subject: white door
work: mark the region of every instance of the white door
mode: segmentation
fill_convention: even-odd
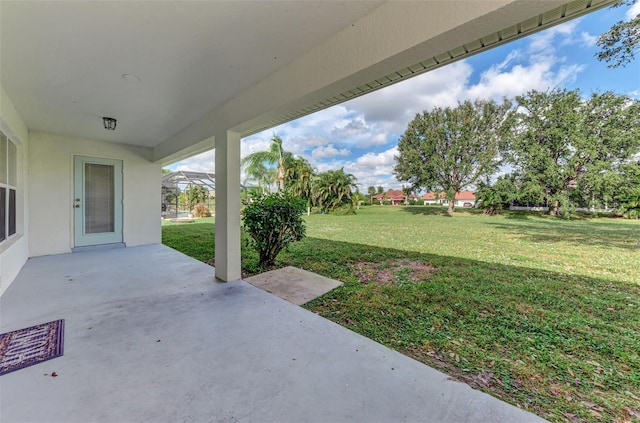
[[[74,157],[74,209],[75,247],[115,243],[123,242],[122,229],[122,161],[107,159],[78,156]]]

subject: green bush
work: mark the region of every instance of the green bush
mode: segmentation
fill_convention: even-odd
[[[356,213],[356,208],[349,204],[350,205],[344,205],[338,208],[334,209],[331,213],[331,214],[336,215],[355,215]]]
[[[625,218],[630,219],[640,219],[640,194],[636,195],[631,195],[623,199],[620,207],[620,211]]]
[[[301,240],[305,235],[305,228],[302,216],[306,211],[306,204],[304,200],[299,198],[294,198],[289,195],[281,193],[275,193],[257,197],[244,201],[243,218],[244,228],[251,236],[253,245],[259,255],[259,267],[274,266],[277,255],[290,243]]]

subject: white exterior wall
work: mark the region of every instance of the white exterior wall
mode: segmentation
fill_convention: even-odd
[[[26,199],[28,195],[28,161],[29,133],[27,128],[4,89],[0,85],[0,129],[17,147],[18,153],[17,162],[18,166],[17,215],[17,234],[0,244],[0,296],[6,290],[13,281],[29,256],[28,245],[28,235],[29,231],[28,220],[28,210]]]
[[[30,227],[29,246],[30,256],[36,256],[63,253],[69,253],[74,246],[73,203],[73,163],[75,155],[123,160],[123,241],[129,246],[157,243],[161,242],[160,203],[161,177],[161,166],[149,160],[150,149],[105,142],[34,132],[31,136],[28,162],[30,167],[29,176],[29,190]]]
[[[455,202],[455,206],[458,207],[464,207],[465,202],[466,203],[470,203],[473,206],[475,203],[475,199],[473,200],[456,200]]]

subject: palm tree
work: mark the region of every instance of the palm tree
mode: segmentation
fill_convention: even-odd
[[[376,194],[376,188],[373,186],[369,186],[368,189],[368,195],[369,193],[371,203],[373,203],[372,197]]]
[[[285,188],[285,175],[286,171],[285,166],[285,161],[292,158],[292,154],[283,150],[282,145],[282,140],[278,135],[273,135],[269,149],[270,150],[255,152],[245,157],[242,161],[242,165],[247,167],[247,171],[250,169],[259,169],[261,165],[265,168],[269,165],[276,165],[277,177],[279,189],[282,192]]]
[[[331,170],[317,175],[312,182],[312,192],[314,203],[322,209],[325,208],[329,210],[333,210],[343,205],[352,203],[352,189],[357,187],[355,175],[350,174],[346,174],[343,168],[336,170]]]
[[[253,162],[247,163],[246,168],[246,173],[248,177],[254,179],[257,183],[259,190],[264,194],[266,191],[265,185],[268,175],[268,171],[263,162]]]
[[[309,200],[311,196],[311,181],[314,174],[314,170],[307,160],[301,157],[290,157],[285,160],[285,188],[291,195]]]
[[[405,198],[404,200],[404,204],[407,205],[409,204],[410,197],[413,193],[413,189],[409,186],[410,187],[405,187],[403,184],[402,189],[402,191]]]

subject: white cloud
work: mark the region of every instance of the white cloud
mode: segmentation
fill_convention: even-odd
[[[306,157],[309,155],[309,151],[320,146],[326,145],[328,142],[327,138],[323,136],[315,134],[308,134],[301,136],[297,136],[290,138],[283,137],[283,148],[287,151],[299,156]]]
[[[343,120],[339,122],[333,128],[331,132],[333,136],[341,138],[348,138],[368,133],[369,129],[362,117],[358,117],[351,120]]]
[[[270,143],[270,137],[269,139],[250,137],[251,138],[241,139],[241,157],[243,158],[253,153],[260,151],[264,151],[268,150]]]
[[[338,156],[348,156],[351,152],[345,148],[341,149],[337,149],[332,145],[334,144],[330,144],[326,146],[321,146],[314,149],[311,156],[314,160],[319,160],[327,158],[332,158]]]
[[[467,93],[468,97],[473,99],[482,98],[491,98],[498,101],[503,97],[513,98],[533,89],[538,90],[546,90],[574,80],[577,74],[585,68],[579,65],[562,66],[558,69],[553,70],[554,58],[550,58],[531,65],[517,65],[507,72],[500,72],[493,66],[483,73],[478,84],[469,88]]]
[[[640,15],[640,2],[636,1],[627,11],[625,15],[625,20],[629,21]]]
[[[472,68],[463,60],[450,65],[379,90],[342,104],[358,115],[362,114],[366,123],[375,133],[382,132],[397,134],[404,132],[408,123],[416,114],[432,108],[436,105],[445,106],[455,105],[464,95],[465,86],[472,72]]]
[[[585,46],[588,47],[593,47],[595,46],[598,39],[598,36],[589,34],[589,33],[584,31],[580,33],[580,39]]]
[[[353,174],[363,188],[372,185],[378,185],[389,186],[389,184],[397,181],[392,177],[395,164],[395,157],[398,153],[397,147],[395,146],[380,153],[367,153],[353,161],[349,161],[344,163],[345,172]]]
[[[364,148],[384,145],[389,143],[388,134],[387,132],[380,132],[373,136],[360,141],[356,143],[356,147],[360,148]]]
[[[215,149],[208,151],[184,160],[180,162],[173,165],[169,166],[170,169],[177,171],[192,171],[214,173],[215,171]]]
[[[390,167],[392,168],[395,162],[395,157],[398,153],[397,146],[380,153],[367,153],[357,159],[351,164],[359,170],[364,170],[371,173],[372,169],[376,174],[387,174]]]

